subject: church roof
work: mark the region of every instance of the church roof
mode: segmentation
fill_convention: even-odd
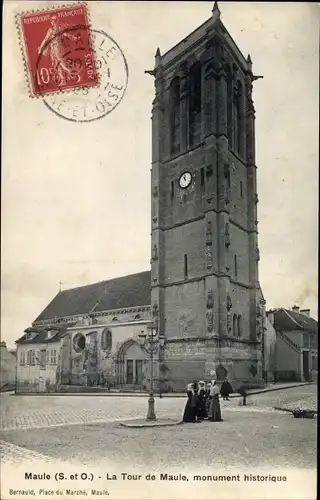
[[[317,333],[318,329],[318,323],[316,320],[296,311],[289,310],[281,308],[274,312],[274,326],[276,330],[282,330],[286,331],[301,330],[310,332]]]
[[[39,327],[35,327],[27,328],[24,334],[21,338],[16,341],[16,344],[28,343],[37,343],[35,344],[44,343],[49,343],[58,341],[66,333],[67,329],[76,323],[65,323],[58,326],[54,325],[52,326],[53,334],[48,339],[48,330],[50,330],[50,327],[41,328]]]
[[[150,305],[151,303],[151,271],[145,271],[138,273],[71,289],[60,291],[36,319],[34,324],[40,321],[72,316],[89,314],[91,312],[95,312]]]

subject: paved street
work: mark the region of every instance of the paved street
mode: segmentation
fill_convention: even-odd
[[[6,394],[1,396],[1,431],[3,461],[27,460],[23,456],[23,449],[29,458],[41,454],[53,459],[65,460],[72,463],[95,464],[99,455],[99,462],[142,465],[147,464],[155,468],[165,465],[198,465],[235,466],[241,463],[250,465],[315,468],[316,464],[316,420],[296,419],[290,414],[274,410],[273,406],[295,405],[302,402],[307,408],[316,403],[316,386],[312,385],[250,396],[246,407],[240,406],[241,399],[235,398],[228,402],[221,402],[224,421],[219,423],[186,424],[174,427],[147,429],[129,429],[118,426],[120,421],[141,417],[146,413],[148,399],[139,397],[74,396],[70,397],[48,396],[13,396]],[[157,417],[181,418],[185,402],[183,398],[156,398]]]
[[[146,397],[106,396],[98,396],[94,395],[86,396],[17,396],[4,393],[1,396],[0,430],[4,431],[37,428],[44,428],[67,425],[78,425],[104,422],[105,423],[140,417],[146,413],[147,401]],[[316,409],[316,400],[317,390],[316,385],[309,385],[283,390],[273,391],[256,395],[248,396],[246,412],[274,412],[274,407],[285,407],[290,408],[299,407],[312,408]],[[185,402],[184,398],[156,398],[157,416],[177,418],[181,417]],[[244,409],[241,405],[241,398],[233,398],[228,402],[221,401],[223,411],[230,411],[243,413]]]

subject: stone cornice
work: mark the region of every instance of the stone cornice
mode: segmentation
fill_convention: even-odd
[[[232,279],[230,276],[224,273],[215,272],[211,271],[202,275],[199,277],[190,278],[188,279],[178,280],[174,282],[168,283],[158,283],[154,285],[150,285],[152,289],[157,287],[166,288],[173,286],[178,286],[184,284],[195,282],[203,280],[208,277],[213,276],[217,277],[218,278],[225,278],[229,279],[232,284],[239,286],[246,289],[254,289],[257,287],[255,286],[249,285]]]
[[[174,224],[166,226],[158,226],[153,228],[152,231],[158,230],[165,231],[172,230],[179,227],[205,219],[205,214],[210,212],[214,212],[217,214],[219,214],[227,211],[223,209],[216,209],[211,207],[204,210],[204,214],[189,219],[184,221],[178,222]],[[253,230],[247,229],[242,225],[236,221],[231,216],[229,219],[230,223],[237,227],[248,234],[255,233],[259,234],[257,230]],[[244,213],[244,217],[249,220],[254,220],[250,217],[247,217]],[[216,197],[215,193],[212,197]]]
[[[147,325],[151,322],[148,318],[147,320],[134,320],[125,322],[115,321],[117,322],[103,323],[98,323],[90,325],[83,325],[73,326],[69,328],[68,327],[68,331],[72,331],[87,330],[96,331],[97,329],[106,328],[106,327],[110,328],[124,326],[143,325]]]
[[[150,311],[151,305],[145,305],[143,306],[139,306],[128,308],[124,308],[111,310],[101,311],[95,311],[91,313],[81,314],[76,315],[72,316],[63,316],[49,319],[35,322],[31,325],[34,327],[51,324],[58,324],[61,322],[70,323],[75,321],[79,321],[83,319],[89,319],[94,317],[115,315],[120,314],[135,313],[139,312]]]
[[[258,348],[261,344],[261,342],[255,341],[248,339],[244,339],[232,337],[221,337],[217,335],[210,335],[212,336],[200,337],[176,337],[166,338],[166,344],[173,343],[185,343],[198,342],[210,344],[214,344],[223,347],[234,346],[238,345],[238,347],[253,347]]]

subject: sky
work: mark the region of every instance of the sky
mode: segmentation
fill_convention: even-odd
[[[154,89],[152,77],[143,72],[153,68],[157,46],[163,54],[211,16],[211,2],[151,2],[125,2],[89,1],[92,28],[106,31],[120,46],[126,58],[129,71],[128,87],[121,103],[103,119],[88,123],[77,123],[64,120],[49,110],[41,100],[29,96],[14,18],[16,13],[54,5],[50,2],[6,1],[4,6],[3,65],[2,230],[1,317],[1,337],[10,348],[59,290],[59,280],[66,289],[150,269],[150,215],[151,107]],[[253,84],[256,113],[256,161],[258,165],[260,280],[268,308],[298,306],[311,309],[311,315],[317,319],[318,165],[318,103],[319,81],[318,53],[319,7],[314,3],[273,3],[219,2],[222,21],[245,56],[250,53],[255,74],[265,76]]]

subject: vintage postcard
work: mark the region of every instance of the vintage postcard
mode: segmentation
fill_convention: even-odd
[[[164,500],[309,500],[316,499],[318,346],[317,243],[319,96],[318,5],[314,3],[242,2],[37,1],[5,0],[3,15],[2,255],[0,495],[3,500],[39,499]]]

